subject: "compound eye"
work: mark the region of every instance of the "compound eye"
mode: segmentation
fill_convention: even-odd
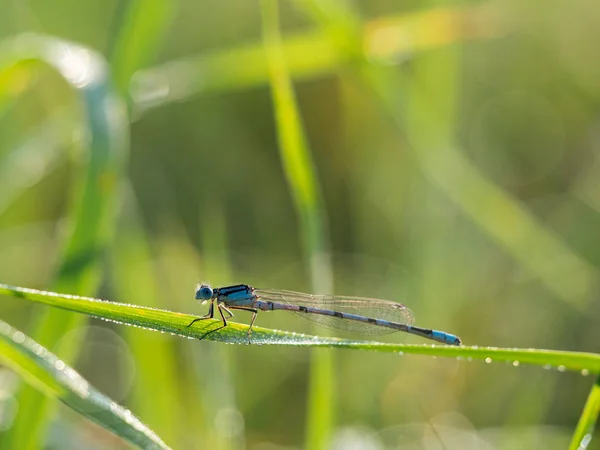
[[[212,298],[213,294],[213,290],[210,286],[206,285],[202,285],[197,289],[196,294],[196,299],[201,300],[209,300]]]

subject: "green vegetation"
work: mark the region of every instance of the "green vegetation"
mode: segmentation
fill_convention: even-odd
[[[532,7],[520,4],[418,5],[333,1],[189,2],[141,1],[94,5],[67,0],[48,8],[40,3],[4,5],[0,30],[0,283],[0,372],[0,448],[128,447],[128,442],[143,448],[344,448],[349,442],[393,449],[403,445],[463,448],[469,441],[499,448],[584,448],[594,443],[600,391],[593,378],[600,374],[597,285],[600,260],[597,125],[600,71],[593,43],[600,37],[597,8],[591,0]],[[261,313],[248,346],[244,313],[239,311],[227,327],[197,341],[221,321],[207,320],[186,326],[206,309],[193,302],[193,288],[199,280],[216,286],[244,282],[255,286],[384,298],[404,303],[414,310],[418,324],[455,333],[464,340],[464,347],[434,346],[402,333],[371,339],[330,334],[283,312]]]

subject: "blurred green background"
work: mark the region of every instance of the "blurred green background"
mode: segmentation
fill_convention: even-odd
[[[214,286],[241,283],[262,287],[380,297],[408,304],[420,325],[456,333],[469,345],[597,351],[600,332],[594,319],[600,314],[596,268],[600,261],[600,124],[598,117],[600,94],[600,8],[596,2],[399,2],[384,1],[282,2],[279,9],[283,51],[296,96],[301,126],[312,162],[306,166],[316,181],[319,207],[304,214],[293,186],[294,159],[284,170],[285,125],[276,120],[262,38],[261,7],[258,1],[24,2],[1,0],[0,11],[0,282],[60,291],[199,314],[207,310],[192,299],[196,282],[207,281]],[[137,415],[174,448],[290,449],[310,446],[311,406],[310,351],[306,349],[246,346],[188,340],[82,318],[66,332],[56,325],[56,339],[44,341],[55,353],[79,354],[74,366],[94,385]],[[506,365],[360,352],[331,351],[333,417],[325,449],[475,449],[566,448],[592,381],[578,374]],[[107,252],[93,257],[100,269],[84,287],[60,281],[68,270],[60,265],[90,150],[115,146],[126,169],[105,182],[116,189],[114,225],[106,225]],[[49,427],[40,439],[44,448],[128,448],[118,439],[63,407],[45,412]],[[0,368],[0,433],[10,433],[33,412],[19,403],[19,378]],[[34,336],[45,307],[5,296],[0,304],[2,319]],[[301,332],[326,333],[293,316],[260,313],[257,325]],[[105,97],[86,91],[85,77],[97,70],[104,63],[115,92]],[[97,104],[109,119],[104,133],[89,115],[89,104]],[[60,44],[45,44],[50,36],[80,44],[57,55]],[[395,334],[382,340],[423,343],[417,338]],[[319,236],[311,248],[311,223]]]

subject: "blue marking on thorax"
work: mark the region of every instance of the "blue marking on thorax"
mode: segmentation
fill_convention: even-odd
[[[250,286],[241,284],[243,285],[238,285],[219,288],[217,290],[217,300],[231,306],[251,306],[256,299],[252,292],[252,288]]]

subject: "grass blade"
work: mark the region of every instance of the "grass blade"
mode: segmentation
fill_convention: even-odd
[[[305,255],[309,265],[313,289],[317,291],[330,292],[332,275],[328,249],[329,241],[325,213],[319,185],[297,105],[290,77],[286,65],[279,28],[279,12],[277,0],[262,0],[261,5],[264,44],[275,113],[279,146],[284,172],[290,188],[300,223],[300,232]],[[309,396],[307,416],[306,447],[310,449],[324,449],[330,446],[331,432],[333,425],[333,395],[334,389],[332,356],[329,352],[314,351],[311,358],[309,385]]]
[[[123,97],[128,93],[131,75],[146,64],[155,56],[160,43],[172,16],[175,2],[164,0],[134,0],[119,4],[119,29],[113,44],[113,53],[111,58],[111,64],[113,68],[113,77],[117,89]]]
[[[27,382],[46,395],[57,399],[84,416],[117,435],[141,448],[168,449],[169,447],[150,429],[129,411],[119,405],[101,393],[93,387],[77,372],[45,348],[22,333],[0,320],[0,360],[21,375]]]
[[[600,410],[600,377],[596,379],[596,380],[590,392],[583,411],[581,415],[570,445],[569,450],[582,450],[586,449],[591,441],[593,430],[596,424]]]
[[[4,42],[0,48],[0,73],[25,60],[34,60],[43,62],[54,68],[79,94],[85,111],[85,118],[90,142],[84,168],[80,172],[84,175],[77,181],[76,202],[69,215],[72,231],[64,249],[54,287],[58,290],[82,293],[94,293],[100,279],[99,258],[112,231],[115,202],[115,193],[120,180],[128,146],[128,123],[124,105],[112,91],[108,77],[108,70],[102,57],[89,49],[67,41],[40,35],[25,34]],[[48,410],[50,406],[48,399],[25,385],[17,397],[20,409],[12,428],[3,436],[3,444],[10,448],[30,449],[38,448],[51,415]],[[76,329],[84,318],[57,310],[52,310],[40,317],[33,336],[35,340],[50,348],[67,332]],[[73,339],[61,350],[64,359],[69,362],[76,355],[80,339]]]
[[[554,368],[560,372],[569,371],[581,372],[583,375],[600,373],[600,354],[592,353],[550,350],[468,346],[421,345],[386,343],[371,341],[360,341],[328,337],[320,337],[277,330],[267,329],[255,326],[252,330],[252,344],[309,347],[344,348],[383,352],[455,358],[461,358],[468,361],[479,360],[489,363],[495,362],[509,363],[515,367],[525,364],[535,365],[548,369]],[[223,323],[215,319],[196,322],[192,327],[188,327],[191,321],[198,317],[187,314],[85,297],[63,294],[7,285],[0,283],[0,295],[9,295],[111,321],[185,337],[199,339],[204,337],[208,340],[239,344],[247,344],[247,326],[229,321],[227,327],[205,336],[207,332],[219,327]]]

